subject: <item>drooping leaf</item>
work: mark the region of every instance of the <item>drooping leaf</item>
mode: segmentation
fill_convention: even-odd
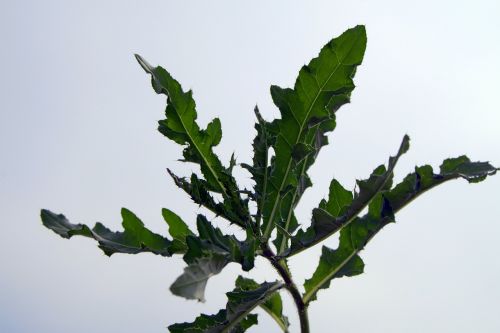
[[[282,300],[280,294],[277,292],[272,295],[264,302],[260,304],[260,307],[264,309],[277,323],[283,331],[283,332],[288,333],[289,322],[287,317],[283,315],[283,309]],[[242,290],[246,291],[255,290],[259,288],[260,284],[251,279],[246,278],[239,276],[236,281],[236,286]]]
[[[289,255],[293,255],[304,249],[320,242],[338,231],[344,226],[350,223],[360,214],[362,210],[368,206],[378,193],[385,191],[391,187],[394,168],[401,155],[407,152],[409,148],[409,137],[405,135],[396,155],[390,157],[387,168],[383,165],[377,167],[367,180],[357,180],[359,191],[355,192],[353,196],[346,190],[335,180],[332,181],[330,193],[328,201],[322,201],[319,206],[313,210],[313,216],[311,226],[305,231],[300,230],[292,240],[291,251]]]
[[[204,291],[209,278],[221,272],[224,267],[231,262],[240,263],[243,269],[247,271],[253,268],[255,256],[256,245],[255,240],[251,237],[244,241],[239,241],[235,236],[229,235],[224,235],[220,229],[215,227],[202,215],[198,215],[197,222],[198,236],[188,235],[185,239],[186,241],[187,251],[184,256],[184,260],[188,265],[185,269],[183,274],[175,281],[171,287],[171,291],[176,295],[190,299],[204,300]]]
[[[183,154],[185,161],[199,164],[206,181],[206,190],[221,193],[224,199],[231,203],[233,209],[239,215],[244,215],[246,223],[250,223],[250,217],[245,201],[240,198],[238,187],[234,178],[231,174],[231,167],[225,168],[213,151],[213,147],[218,145],[222,136],[221,125],[218,118],[213,119],[204,130],[199,127],[196,121],[197,116],[195,102],[192,96],[192,91],[184,92],[180,84],[162,67],[153,67],[137,54],[136,59],[144,70],[151,75],[153,87],[156,93],[167,95],[167,106],[165,112],[166,118],[159,121],[159,131],[173,141],[185,147]]]
[[[187,251],[186,236],[194,236],[194,234],[189,228],[185,222],[176,214],[169,209],[163,208],[162,211],[162,216],[169,226],[169,233],[173,238],[173,239],[169,248],[171,253],[184,253]]]
[[[335,127],[335,112],[344,104],[349,102],[351,92],[354,88],[353,78],[357,67],[362,61],[366,44],[366,34],[363,25],[348,30],[338,37],[330,41],[321,51],[318,57],[302,68],[296,81],[294,89],[283,89],[276,86],[271,86],[271,95],[281,114],[281,119],[274,120],[267,128],[277,137],[272,146],[276,154],[268,177],[267,194],[263,210],[263,231],[265,238],[269,237],[275,226],[279,224],[278,233],[284,233],[279,249],[287,248],[288,238],[286,233],[290,233],[290,228],[293,218],[293,213],[289,213],[296,205],[305,189],[311,185],[309,178],[306,173],[307,169],[312,165],[321,147],[327,144],[325,133],[332,131]],[[282,211],[288,212],[283,216]]]
[[[170,288],[170,291],[175,295],[183,297],[187,299],[194,299],[203,302],[205,301],[205,289],[209,278],[221,272],[224,267],[229,263],[226,257],[215,254],[210,257],[206,257],[198,258],[186,267],[183,274],[177,278]]]
[[[231,292],[226,293],[228,300],[225,310],[220,310],[216,315],[207,315],[203,314],[196,318],[193,323],[186,323],[176,324],[169,326],[170,332],[175,333],[197,332],[214,333],[236,333],[243,332],[253,324],[257,322],[256,316],[249,313],[256,307],[267,301],[268,298],[275,294],[278,290],[282,288],[283,284],[279,282],[271,282],[273,283],[264,282],[257,289],[245,290],[237,287]]]
[[[371,201],[368,213],[361,218],[357,218],[341,230],[339,245],[335,251],[324,247],[319,265],[311,279],[306,280],[304,286],[306,291],[303,298],[306,303],[316,299],[316,294],[320,289],[327,288],[333,278],[356,275],[363,272],[363,264],[358,254],[375,235],[385,226],[394,220],[394,215],[414,199],[428,190],[449,180],[459,178],[463,178],[472,183],[484,180],[487,176],[495,174],[498,169],[486,162],[472,162],[466,156],[444,160],[439,174],[435,174],[431,166],[427,165],[415,168],[415,172],[405,177],[403,181],[390,190],[380,193]]]
[[[224,235],[220,229],[215,227],[202,215],[198,215],[197,221],[198,237],[187,236],[188,246],[188,250],[183,258],[187,263],[191,263],[195,259],[202,257],[207,253],[210,255],[216,253],[227,257],[228,261],[240,263],[245,271],[252,269],[254,265],[255,251],[255,240],[250,236],[244,241],[239,241],[234,235]]]
[[[100,223],[97,223],[91,230],[87,225],[79,224],[71,224],[64,215],[54,213],[48,210],[42,210],[41,215],[42,223],[48,228],[65,238],[70,238],[77,235],[93,238],[98,242],[100,247],[106,255],[110,256],[115,253],[121,253],[136,254],[142,252],[150,252],[164,256],[169,256],[173,253],[170,250],[171,241],[164,237],[154,233],[147,229],[139,218],[130,211],[122,207],[121,213],[123,221],[122,223],[124,230],[123,232],[113,232]]]

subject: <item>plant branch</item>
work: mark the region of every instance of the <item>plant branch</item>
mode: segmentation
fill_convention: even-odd
[[[263,244],[262,248],[263,250],[263,256],[267,258],[279,274],[283,279],[285,283],[285,287],[291,295],[296,305],[300,321],[301,333],[310,333],[309,328],[308,309],[308,305],[303,302],[302,297],[299,291],[292,278],[290,273],[285,265],[284,265],[282,260],[279,260],[272,250],[269,248],[268,244]]]

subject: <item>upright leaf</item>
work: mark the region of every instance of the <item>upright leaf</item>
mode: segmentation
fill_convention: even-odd
[[[93,238],[98,242],[99,246],[106,255],[110,256],[115,253],[119,253],[136,254],[142,252],[150,252],[164,256],[170,256],[172,253],[170,249],[171,241],[164,237],[154,233],[147,229],[139,218],[130,211],[122,207],[121,213],[123,221],[122,223],[124,230],[123,232],[113,232],[100,223],[96,223],[92,229],[86,225],[80,224],[71,224],[64,215],[60,214],[59,215],[45,209],[41,211],[41,218],[44,225],[64,238],[70,238],[76,235]]]
[[[353,222],[343,228],[340,233],[339,247],[335,251],[324,246],[319,265],[312,277],[305,282],[304,302],[309,302],[316,299],[316,294],[320,289],[327,288],[333,278],[356,275],[363,272],[363,263],[358,254],[373,237],[387,224],[394,221],[394,214],[424,192],[451,179],[463,178],[472,183],[484,180],[487,176],[495,174],[498,169],[486,162],[472,162],[465,156],[445,160],[442,165],[438,174],[434,173],[432,167],[428,165],[416,168],[414,173],[409,174],[404,180],[389,191],[379,193],[371,203],[367,214],[360,218],[356,218]]]
[[[321,51],[318,57],[302,68],[296,81],[294,89],[283,89],[276,86],[271,86],[271,95],[281,114],[281,119],[276,119],[269,126],[270,131],[277,137],[273,146],[275,156],[269,177],[268,191],[263,210],[264,221],[263,226],[264,236],[268,238],[276,225],[280,225],[278,233],[282,232],[286,236],[281,240],[280,250],[287,248],[287,237],[294,217],[291,211],[298,202],[302,194],[311,184],[306,172],[315,159],[321,147],[328,143],[325,133],[332,131],[335,126],[335,111],[341,106],[349,101],[350,95],[354,88],[353,77],[357,67],[362,61],[366,44],[366,34],[363,25],[348,30],[338,37],[329,42]]]
[[[275,294],[284,285],[279,282],[273,282],[271,283],[265,282],[255,289],[245,290],[237,287],[231,292],[227,293],[228,302],[225,309],[220,311],[214,315],[207,315],[203,314],[197,318],[193,323],[186,323],[176,324],[169,326],[170,332],[175,333],[197,332],[214,333],[230,333],[243,332],[252,324],[257,322],[256,315],[250,315],[250,312],[256,307],[266,302],[268,298]]]
[[[250,218],[246,204],[238,195],[239,191],[235,180],[231,174],[231,168],[225,168],[213,151],[213,147],[218,145],[222,137],[221,125],[218,117],[211,121],[204,130],[200,129],[196,121],[197,116],[195,102],[192,96],[192,91],[184,92],[180,84],[162,67],[153,67],[137,54],[136,59],[145,71],[151,75],[153,89],[159,94],[163,94],[167,96],[166,118],[159,121],[159,131],[173,141],[185,147],[183,154],[185,161],[192,162],[200,165],[201,170],[206,180],[207,190],[221,193],[224,199],[231,202],[234,209],[241,215],[245,216],[244,222],[249,223]]]
[[[269,130],[269,123],[265,121],[261,115],[257,106],[256,106],[254,110],[257,120],[255,127],[257,134],[253,142],[253,147],[254,153],[252,166],[246,164],[242,164],[242,167],[246,168],[252,175],[252,177],[255,182],[253,197],[255,200],[257,205],[256,224],[259,229],[262,217],[262,212],[267,196],[268,176],[269,178],[270,168],[268,164],[269,158],[269,150],[273,143],[274,143],[275,137]]]

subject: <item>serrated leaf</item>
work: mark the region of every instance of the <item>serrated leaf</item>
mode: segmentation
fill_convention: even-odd
[[[364,264],[361,258],[352,249],[339,247],[337,250],[333,250],[325,246],[323,246],[319,264],[312,278],[306,280],[304,284],[305,292],[303,301],[307,303],[316,299],[316,294],[319,289],[327,289],[330,285],[330,281],[334,278],[339,278],[345,276],[349,277],[361,274],[364,268]]]
[[[184,154],[186,159],[200,164],[203,174],[214,190],[222,193],[226,191],[220,176],[223,168],[221,162],[213,152],[212,147],[218,144],[222,135],[221,130],[220,121],[216,118],[208,125],[206,130],[201,130],[196,122],[197,114],[195,108],[195,103],[191,91],[185,92],[177,81],[162,67],[154,67],[137,54],[136,59],[144,70],[152,76],[152,85],[156,93],[166,95],[168,98],[166,111],[166,119],[160,121],[159,131],[172,140],[182,145],[187,145]]]
[[[189,263],[194,259],[201,257],[206,253],[210,254],[215,253],[226,256],[230,262],[240,263],[245,271],[252,269],[254,265],[255,251],[255,240],[250,236],[244,241],[239,241],[234,235],[224,235],[220,229],[215,227],[202,215],[198,215],[197,221],[198,237],[187,236],[188,246],[188,250],[184,256],[184,260]]]
[[[409,148],[409,137],[405,135],[396,155],[390,157],[387,168],[383,165],[376,168],[368,179],[356,181],[360,192],[355,192],[353,196],[346,190],[335,180],[332,181],[330,195],[328,201],[322,201],[319,206],[313,210],[313,216],[311,225],[306,231],[300,230],[295,237],[292,238],[292,245],[289,255],[293,255],[301,251],[306,248],[318,243],[332,235],[353,221],[370,203],[375,198],[377,194],[390,188],[392,184],[392,178],[394,169],[401,155],[407,152]]]
[[[185,161],[199,164],[206,181],[206,190],[221,193],[225,201],[229,201],[233,210],[244,217],[242,225],[248,224],[251,220],[246,203],[239,196],[239,190],[235,180],[231,174],[231,167],[225,168],[213,151],[213,147],[219,144],[222,134],[220,121],[217,117],[211,121],[204,130],[199,127],[196,121],[197,117],[195,101],[192,96],[192,91],[184,92],[180,84],[161,66],[154,67],[137,54],[136,59],[144,70],[152,76],[152,85],[156,93],[167,95],[167,106],[165,112],[166,118],[159,121],[159,131],[173,141],[185,147],[183,154]]]
[[[368,213],[361,218],[357,218],[351,223],[343,228],[340,233],[339,247],[335,251],[324,247],[322,256],[319,265],[311,279],[306,280],[304,286],[306,291],[303,298],[306,303],[316,299],[316,293],[321,289],[328,287],[332,279],[343,275],[350,276],[362,273],[362,261],[357,255],[375,235],[385,226],[394,221],[394,215],[414,199],[432,188],[452,179],[463,178],[471,182],[482,181],[485,177],[495,174],[498,169],[486,162],[472,162],[466,156],[446,160],[441,167],[441,173],[435,174],[431,166],[427,165],[415,168],[415,172],[405,177],[403,181],[391,189],[377,194],[370,204]]]
[[[396,186],[389,192],[384,194],[395,211],[402,209],[406,205],[421,194],[434,187],[452,179],[462,178],[466,180],[470,183],[476,183],[482,181],[488,176],[494,175],[499,169],[493,166],[488,162],[471,162],[469,158],[465,156],[461,156],[456,158],[451,158],[444,161],[440,168],[440,172],[436,175],[430,165],[425,165],[420,167],[416,167],[414,172],[406,176],[402,182]]]
[[[177,279],[171,287],[171,291],[176,295],[190,299],[196,299],[200,301],[204,301],[204,292],[209,278],[221,272],[224,267],[231,262],[240,263],[243,269],[247,271],[253,268],[255,256],[256,244],[254,239],[250,237],[245,241],[240,241],[231,235],[224,235],[220,229],[215,227],[202,215],[198,215],[197,222],[198,236],[191,235],[187,235],[185,239],[187,250],[184,256],[184,260],[188,265],[185,269],[183,274]]]
[[[352,202],[353,198],[353,194],[351,191],[347,190],[335,179],[333,179],[330,184],[329,189],[329,193],[328,200],[322,200],[319,205],[320,209],[327,212],[330,215],[334,217],[339,217],[343,211],[345,207],[348,207]]]
[[[87,225],[79,224],[71,224],[63,214],[56,214],[48,210],[42,209],[41,214],[42,223],[65,239],[77,235],[93,238],[98,242],[100,247],[106,255],[110,256],[115,253],[120,253],[135,254],[143,252],[150,252],[164,256],[170,256],[172,253],[169,248],[172,242],[164,237],[154,233],[147,229],[139,218],[129,210],[122,208],[121,213],[123,221],[122,223],[124,230],[123,232],[113,232],[100,223],[97,223],[91,230]]]
[[[253,180],[255,181],[254,190],[252,197],[256,202],[257,206],[256,221],[256,229],[260,228],[262,217],[262,211],[267,195],[268,177],[270,170],[268,163],[269,159],[269,150],[273,143],[274,143],[275,137],[269,130],[269,123],[265,121],[261,115],[257,106],[256,106],[254,110],[257,120],[255,127],[257,134],[253,141],[253,147],[254,153],[252,166],[243,163],[241,166],[249,171],[252,175]]]
[[[467,180],[468,182],[473,183],[481,181],[488,175],[494,174],[498,169],[494,168],[490,163],[486,162],[471,162],[469,158],[465,155],[455,158],[451,158],[444,161],[440,168],[440,173],[444,175],[456,175],[461,177]]]
[[[223,325],[226,319],[226,310],[220,310],[217,314],[213,315],[208,315],[202,314],[192,323],[187,323],[175,324],[168,327],[171,333],[193,333],[214,332],[210,329],[219,325]]]
[[[169,226],[169,233],[173,238],[172,242],[169,248],[171,253],[184,253],[187,251],[186,236],[194,236],[194,234],[189,228],[185,222],[176,214],[169,209],[163,208],[162,211],[162,216]]]
[[[227,312],[224,308],[214,315],[208,315],[202,314],[192,323],[187,323],[177,324],[169,326],[169,331],[172,333],[217,333],[221,332],[232,333],[242,333],[252,326],[258,324],[257,314],[249,314],[233,327],[226,331],[221,331],[219,326],[223,326],[226,321]]]
[[[252,310],[263,303],[280,289],[282,288],[283,284],[279,282],[271,282],[273,283],[264,282],[258,288],[250,290],[244,290],[238,287],[231,292],[226,293],[228,300],[225,310],[220,310],[216,315],[207,315],[203,314],[196,318],[193,323],[187,323],[175,324],[168,327],[171,333],[191,332],[220,333],[236,333],[243,332],[253,324],[257,322],[256,315],[249,315]]]
[[[276,86],[271,86],[271,94],[274,102],[280,110],[281,118],[273,121],[268,127],[276,137],[273,147],[275,154],[269,177],[268,194],[263,211],[264,222],[263,231],[265,238],[269,237],[276,225],[280,225],[281,229],[289,233],[289,229],[292,215],[288,213],[283,216],[282,211],[290,211],[295,207],[304,191],[310,184],[306,172],[314,161],[322,146],[327,144],[325,133],[332,131],[335,126],[335,111],[341,106],[349,101],[350,95],[354,87],[353,78],[356,68],[362,61],[366,44],[366,34],[363,25],[348,30],[338,37],[329,42],[321,51],[318,57],[302,68],[296,81],[294,89],[283,89]],[[287,237],[283,237],[279,249],[287,248]],[[287,197],[287,192],[293,195]]]
[[[283,315],[283,309],[282,300],[280,294],[276,292],[272,295],[264,302],[259,305],[275,320],[282,330],[286,333],[288,332],[289,322],[287,317]],[[236,286],[242,290],[246,291],[255,290],[259,288],[260,284],[251,279],[239,276],[236,281]]]
[[[221,202],[217,202],[210,193],[206,184],[206,181],[199,179],[193,172],[189,182],[187,179],[177,176],[168,169],[167,169],[170,175],[173,179],[176,185],[190,195],[191,199],[196,203],[208,209],[217,215],[223,217],[228,221],[246,229],[252,227],[247,225],[247,220],[246,213],[241,214],[240,206],[235,206],[233,201],[227,200]],[[243,205],[247,205],[246,200]]]

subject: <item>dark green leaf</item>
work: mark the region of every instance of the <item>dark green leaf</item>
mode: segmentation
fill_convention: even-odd
[[[441,167],[441,173],[435,174],[431,166],[427,165],[415,168],[415,172],[405,177],[403,181],[390,190],[380,193],[371,201],[368,213],[360,218],[356,218],[341,230],[339,245],[335,251],[325,247],[318,267],[311,279],[306,280],[304,299],[306,303],[316,299],[316,294],[318,290],[329,287],[331,279],[343,276],[350,276],[362,273],[363,269],[363,264],[358,254],[373,237],[385,226],[394,220],[394,215],[414,199],[428,190],[449,180],[459,178],[463,178],[471,182],[476,182],[496,173],[497,169],[486,162],[472,162],[467,158],[463,156],[458,158],[446,160]]]
[[[366,44],[366,34],[363,25],[348,30],[338,37],[329,42],[321,51],[318,57],[302,68],[296,81],[294,89],[283,89],[276,86],[271,86],[271,95],[281,114],[281,119],[274,120],[268,127],[276,138],[272,146],[275,152],[275,157],[272,164],[269,176],[267,196],[262,213],[264,218],[263,229],[264,235],[267,239],[276,225],[281,225],[278,234],[282,231],[290,233],[292,215],[288,212],[294,208],[304,191],[311,184],[305,172],[313,163],[321,147],[328,143],[325,133],[332,131],[335,126],[335,111],[341,106],[349,101],[350,95],[354,88],[353,77],[357,67],[362,61]],[[279,249],[287,248],[287,237],[283,237]],[[288,213],[284,215],[280,213],[284,211]]]
[[[186,146],[184,153],[184,157],[189,161],[200,164],[203,174],[212,187],[212,189],[222,193],[226,191],[225,187],[221,178],[223,167],[216,155],[212,152],[212,147],[217,145],[220,141],[222,134],[219,120],[215,119],[209,124],[205,130],[201,130],[196,122],[197,114],[195,108],[195,102],[190,91],[184,92],[179,84],[166,70],[161,67],[153,67],[137,54],[136,56],[137,60],[144,70],[152,76],[152,85],[157,94],[165,94],[168,98],[166,113],[166,119],[160,121],[160,132],[177,143]]]
[[[330,285],[330,281],[334,278],[339,278],[345,276],[354,276],[362,273],[364,268],[364,264],[361,258],[352,249],[339,247],[337,250],[333,250],[325,246],[323,246],[319,264],[312,278],[305,281],[304,285],[305,289],[304,300],[307,303],[316,299],[316,294],[319,289],[327,289]],[[345,242],[341,244],[345,246]]]
[[[255,256],[256,242],[251,236],[245,241],[240,241],[231,235],[224,235],[220,229],[215,227],[202,215],[198,215],[197,222],[197,227],[199,236],[188,235],[185,239],[186,241],[187,251],[184,256],[184,260],[188,265],[184,272],[174,283],[171,287],[171,291],[176,295],[190,299],[204,300],[204,292],[207,282],[210,277],[219,273],[228,263],[233,262],[241,264],[243,269],[247,271],[253,268]]]
[[[197,332],[214,333],[238,333],[243,332],[249,327],[257,322],[255,315],[248,314],[256,307],[267,301],[267,299],[276,293],[284,285],[279,282],[271,282],[273,283],[264,282],[257,288],[249,290],[244,290],[238,286],[231,292],[227,293],[228,302],[225,309],[220,311],[214,315],[208,315],[202,314],[192,323],[186,323],[176,324],[169,326],[170,332],[175,333]]]
[[[103,250],[106,255],[110,256],[115,253],[121,253],[136,254],[142,252],[150,252],[164,256],[170,256],[172,253],[169,248],[171,241],[159,235],[152,232],[145,227],[141,220],[130,211],[122,207],[121,213],[123,221],[122,223],[124,230],[123,232],[113,232],[100,223],[96,223],[93,229],[81,224],[71,224],[64,215],[58,215],[47,210],[42,210],[41,215],[42,221],[45,226],[65,238],[69,238],[75,235],[83,236],[93,238],[99,243],[99,247]]]
[[[257,204],[257,209],[256,220],[257,228],[261,227],[260,226],[262,215],[262,210],[266,199],[268,182],[268,176],[270,171],[268,163],[269,159],[269,150],[275,139],[275,136],[270,133],[269,128],[269,123],[264,120],[261,115],[257,106],[254,108],[257,120],[255,127],[257,134],[253,142],[253,148],[254,152],[253,159],[253,166],[246,164],[241,165],[250,172],[255,183],[253,197]]]
[[[225,256],[229,261],[241,264],[243,269],[247,271],[253,268],[255,253],[255,241],[251,236],[245,241],[239,241],[235,236],[229,235],[224,235],[220,229],[215,227],[202,215],[198,215],[197,222],[197,226],[199,237],[187,236],[188,246],[188,250],[183,258],[187,263],[191,263],[196,258],[202,257],[206,254],[210,255],[214,253]]]
[[[138,62],[147,73],[151,74],[153,87],[156,92],[167,96],[166,118],[159,121],[159,131],[168,138],[185,147],[183,154],[185,161],[199,164],[206,181],[204,184],[207,191],[219,192],[237,214],[245,216],[241,224],[250,223],[250,215],[245,201],[240,198],[238,188],[235,180],[231,174],[231,167],[225,168],[213,151],[213,147],[219,144],[222,134],[220,121],[216,118],[208,124],[206,130],[200,129],[196,121],[197,115],[195,108],[195,102],[190,91],[184,92],[180,84],[162,67],[153,67],[140,56],[136,55]]]
[[[448,159],[444,161],[440,168],[440,173],[447,176],[452,175],[460,176],[465,179],[471,183],[482,181],[487,175],[491,175],[495,173],[498,169],[494,168],[490,163],[486,162],[471,162],[467,156],[459,156],[461,157]]]
[[[280,294],[277,292],[272,295],[264,302],[259,305],[275,320],[282,330],[286,333],[288,332],[289,322],[287,317],[283,315],[283,309],[282,300]],[[236,286],[242,290],[246,291],[255,290],[259,288],[260,284],[251,279],[246,278],[239,276],[236,282]]]
[[[184,178],[177,176],[167,169],[177,186],[182,189],[188,194],[189,194],[194,202],[208,209],[217,215],[224,218],[230,222],[238,225],[246,230],[248,221],[245,212],[241,213],[240,206],[234,204],[234,201],[226,200],[222,202],[217,202],[210,193],[206,184],[206,181],[200,179],[193,173],[189,182]],[[246,201],[245,203],[242,205],[246,205]]]
[[[349,206],[352,202],[353,198],[353,194],[351,191],[347,190],[335,179],[333,179],[330,184],[329,191],[329,195],[328,200],[322,200],[320,203],[319,208],[324,211],[325,211],[330,215],[334,217],[339,217],[343,211],[345,207]]]
[[[428,190],[449,180],[460,178],[464,179],[471,183],[476,183],[482,181],[488,176],[494,175],[499,170],[487,162],[472,162],[466,156],[462,156],[455,158],[451,158],[444,161],[440,168],[440,173],[435,174],[432,167],[428,165],[416,167],[414,172],[405,177],[403,181],[390,191],[384,195],[389,201],[392,208],[396,211],[401,209],[418,196]]]
[[[383,165],[377,167],[367,180],[357,180],[359,190],[353,196],[346,190],[335,180],[332,181],[330,193],[328,201],[321,201],[319,208],[313,209],[313,216],[311,225],[305,232],[300,230],[292,240],[292,245],[290,255],[293,255],[325,239],[340,230],[343,226],[347,225],[355,219],[370,203],[377,194],[390,188],[392,184],[392,179],[394,168],[399,158],[402,154],[406,153],[409,148],[409,137],[405,136],[396,155],[390,157],[387,168]]]
[[[216,332],[211,329],[218,326],[223,325],[226,320],[226,310],[220,310],[217,314],[213,315],[208,315],[202,314],[192,323],[187,323],[175,324],[168,327],[171,333],[203,333]]]

